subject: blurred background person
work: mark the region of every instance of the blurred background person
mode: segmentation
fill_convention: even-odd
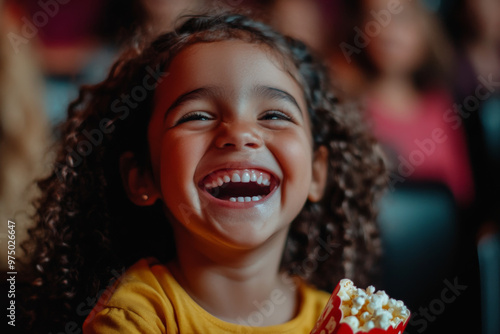
[[[471,170],[468,159],[468,153],[463,129],[453,129],[442,115],[453,106],[453,96],[449,87],[452,56],[448,43],[436,19],[417,1],[402,1],[401,12],[392,16],[390,23],[372,38],[366,49],[365,58],[360,61],[368,80],[367,91],[365,97],[366,109],[376,135],[385,146],[395,169],[402,165],[408,168],[411,175],[400,175],[413,180],[431,180],[442,183],[448,187],[459,205],[465,207],[472,202],[474,194]],[[372,13],[387,9],[389,0],[364,0],[362,4],[364,27],[369,22],[374,20]],[[432,138],[434,129],[442,129],[443,143]],[[419,154],[411,154],[418,149],[424,152],[426,158],[418,159]],[[421,149],[417,141],[428,143],[428,149]],[[392,184],[398,184],[398,180],[393,180]],[[432,145],[426,139],[434,141]]]
[[[482,298],[484,334],[500,333],[500,269],[500,197],[497,192],[500,187],[500,23],[500,0],[455,0],[444,2],[441,13],[447,26],[449,35],[454,44],[457,61],[457,71],[455,71],[454,90],[455,102],[463,106],[460,115],[460,123],[466,129],[472,151],[472,163],[477,173],[477,198],[475,219],[480,226],[478,236],[478,252],[481,269]]]
[[[41,92],[42,82],[40,72],[32,58],[32,54],[27,49],[25,53],[16,54],[6,38],[1,38],[0,43],[0,224],[0,238],[1,252],[0,265],[2,272],[2,285],[6,282],[4,275],[7,270],[8,230],[8,220],[15,221],[15,247],[16,269],[20,268],[23,252],[20,244],[27,236],[27,230],[31,225],[31,219],[34,212],[34,208],[31,203],[38,194],[35,181],[50,171],[51,157],[48,152],[51,141],[50,127],[41,102]],[[0,35],[5,37],[10,29],[10,19],[6,17],[2,1],[0,1]],[[23,277],[19,276],[17,280],[21,281]]]
[[[498,171],[500,167],[500,1],[494,0],[481,0],[475,1],[457,0],[445,2],[443,6],[443,13],[450,38],[455,48],[456,68],[454,72],[453,89],[455,102],[462,107],[457,114],[462,119],[459,123],[467,132],[470,139],[470,145],[476,149],[472,153],[472,163],[478,166],[481,171],[477,176],[480,187],[481,202],[488,203],[487,214],[492,215],[491,208],[498,207],[498,197],[492,195],[493,186],[500,186]],[[496,204],[491,203],[491,199],[496,199]],[[494,215],[498,217],[498,209]]]

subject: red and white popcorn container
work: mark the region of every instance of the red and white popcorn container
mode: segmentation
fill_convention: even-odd
[[[311,333],[312,334],[353,334],[357,333],[380,334],[402,334],[410,318],[410,312],[402,302],[389,298],[384,291],[380,291],[376,292],[372,285],[365,290],[356,288],[351,281],[347,279],[343,279],[337,285]]]

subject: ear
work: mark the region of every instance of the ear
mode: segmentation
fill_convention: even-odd
[[[313,156],[312,169],[312,179],[309,191],[308,197],[309,201],[313,202],[317,202],[321,200],[323,196],[327,181],[328,167],[328,152],[326,146],[320,146],[316,151]]]
[[[154,204],[162,196],[155,186],[152,176],[150,172],[139,167],[133,153],[127,150],[120,158],[120,172],[124,188],[130,200],[135,204],[139,206],[149,206]]]

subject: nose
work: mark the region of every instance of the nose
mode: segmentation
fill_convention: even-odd
[[[248,148],[253,149],[261,147],[263,143],[262,135],[260,133],[256,125],[250,122],[238,121],[237,122],[223,123],[220,126],[219,132],[216,139],[215,144],[217,148],[234,148],[239,150]]]

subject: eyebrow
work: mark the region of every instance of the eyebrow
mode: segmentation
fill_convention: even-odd
[[[303,117],[302,109],[299,105],[297,101],[292,95],[285,91],[277,88],[261,85],[259,85],[253,88],[255,94],[260,97],[268,98],[274,100],[283,100],[294,105],[300,112],[301,117]]]
[[[201,99],[207,97],[215,97],[221,95],[220,89],[216,87],[210,86],[206,86],[208,87],[203,87],[181,94],[170,106],[167,110],[163,118],[166,119],[167,115],[173,110],[183,104],[189,101]]]
[[[175,100],[169,107],[164,115],[164,121],[170,112],[181,105],[190,101],[206,98],[210,98],[219,97],[223,95],[220,88],[212,86],[205,86],[182,94],[178,97]],[[274,100],[281,100],[293,104],[300,112],[301,117],[303,117],[302,110],[297,101],[292,95],[285,91],[277,88],[263,85],[258,85],[252,88],[252,94],[257,96]]]

